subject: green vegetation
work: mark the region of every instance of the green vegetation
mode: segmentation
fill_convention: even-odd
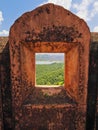
[[[63,85],[64,83],[64,64],[62,63],[53,63],[51,64],[37,64],[36,67],[36,84],[39,85]]]

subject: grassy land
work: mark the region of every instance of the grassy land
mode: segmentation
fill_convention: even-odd
[[[37,83],[35,84],[40,85],[63,85],[64,83],[64,64],[62,63],[55,63],[51,64],[41,65],[37,64],[36,67],[36,81]]]

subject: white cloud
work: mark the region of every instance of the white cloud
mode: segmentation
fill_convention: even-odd
[[[5,30],[1,30],[3,31],[0,31],[0,36],[8,36],[9,35],[9,31]]]
[[[98,26],[95,26],[93,30],[93,32],[98,32]]]
[[[0,10],[0,25],[1,23],[4,19],[3,18],[2,12]]]
[[[98,1],[96,0],[95,1],[91,0],[82,0],[82,1],[79,5],[78,3],[74,4],[73,3],[73,8],[76,9],[77,13],[75,14],[87,21],[90,21],[98,12]]]
[[[93,5],[93,9],[91,13],[91,17],[94,17],[98,12],[98,1],[95,1]]]
[[[9,35],[9,31],[5,30],[1,30],[3,31],[0,31],[0,36],[8,36]],[[4,20],[2,13],[2,11],[0,11],[0,25],[1,27],[2,23]]]
[[[69,9],[71,8],[72,0],[47,0],[49,1],[42,3],[44,4],[49,3],[53,3],[57,5],[63,6],[64,8]]]
[[[98,12],[98,1],[95,1],[94,5],[93,5],[96,12]]]

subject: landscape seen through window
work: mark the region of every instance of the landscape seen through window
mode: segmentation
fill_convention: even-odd
[[[64,56],[65,57],[64,53],[36,53],[35,58],[36,64],[35,62],[36,66],[36,85],[54,86],[63,86],[64,84],[64,70],[65,66],[64,68],[65,65],[64,60],[65,62],[64,58],[65,60]]]

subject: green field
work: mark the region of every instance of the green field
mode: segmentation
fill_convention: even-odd
[[[39,85],[63,85],[64,83],[64,63],[54,63],[50,64],[37,64],[36,67],[36,84]]]

